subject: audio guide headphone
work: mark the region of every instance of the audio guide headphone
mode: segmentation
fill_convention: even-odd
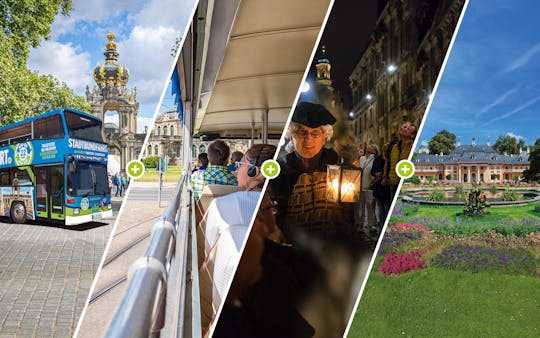
[[[266,145],[260,149],[259,153],[256,158],[253,162],[249,169],[248,168],[247,175],[250,177],[255,177],[257,174],[257,163],[259,160],[260,156],[266,146]]]

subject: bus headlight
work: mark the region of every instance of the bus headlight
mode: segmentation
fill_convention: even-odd
[[[108,204],[108,209],[112,209],[112,204]]]
[[[74,208],[73,211],[74,215],[76,215],[80,214],[80,209],[78,208]]]

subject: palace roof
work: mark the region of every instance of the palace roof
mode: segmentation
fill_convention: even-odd
[[[450,154],[446,155],[429,154],[421,153],[412,161],[416,164],[464,164],[468,163],[499,164],[529,164],[529,155],[526,151],[519,154],[503,155],[496,152],[491,146],[485,145],[476,145],[462,145],[455,148]]]

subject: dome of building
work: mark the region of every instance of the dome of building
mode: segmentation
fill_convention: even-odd
[[[117,37],[111,32],[107,35],[109,41],[106,45],[106,50],[104,54],[105,58],[105,64],[94,67],[93,73],[94,79],[98,85],[101,85],[109,82],[112,83],[119,83],[124,85],[128,82],[129,78],[129,72],[128,68],[124,67],[117,63],[118,58],[119,54],[116,49],[116,44],[113,40]]]

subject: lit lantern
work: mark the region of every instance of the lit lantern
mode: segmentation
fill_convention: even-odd
[[[344,202],[350,203],[358,201],[360,196],[361,170],[355,169],[349,169],[340,165],[327,165],[327,200],[337,202],[339,203]]]

